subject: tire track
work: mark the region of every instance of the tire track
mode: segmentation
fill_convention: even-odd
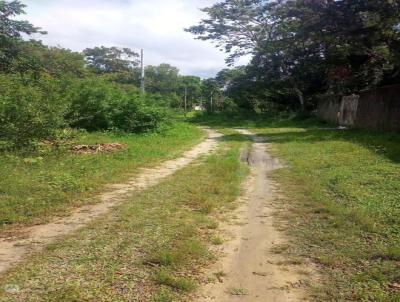
[[[182,157],[164,162],[160,166],[148,169],[140,169],[137,175],[125,183],[110,186],[110,190],[101,195],[99,203],[92,205],[83,206],[72,211],[71,215],[51,222],[46,224],[38,225],[21,229],[21,235],[0,239],[0,275],[26,258],[28,254],[38,251],[56,239],[69,234],[86,225],[98,217],[107,214],[114,207],[119,205],[127,196],[130,193],[148,188],[157,184],[165,178],[188,165],[201,156],[209,153],[215,150],[218,145],[218,140],[223,135],[210,129],[203,129],[207,132],[208,138],[190,150],[184,153]]]

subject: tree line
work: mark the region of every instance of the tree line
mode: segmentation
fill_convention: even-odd
[[[139,54],[134,50],[128,48],[100,46],[77,52],[60,47],[45,46],[40,40],[31,39],[32,35],[45,35],[46,31],[16,17],[25,14],[25,5],[20,1],[0,1],[0,150],[33,147],[41,140],[56,136],[59,130],[70,127],[92,131],[116,130],[136,133],[156,130],[170,118],[170,109],[184,108],[184,99],[188,109],[207,98],[211,93],[200,77],[179,75],[179,69],[166,63],[156,66],[146,66],[146,94],[140,92],[140,81]]]
[[[264,111],[273,110],[313,110],[320,99],[350,94],[380,86],[400,83],[400,0],[225,0],[203,9],[208,16],[198,24],[187,29],[199,39],[213,41],[228,53],[227,62],[232,64],[239,56],[250,55],[252,61],[247,65],[221,71],[214,80],[223,95],[233,100],[241,108]]]

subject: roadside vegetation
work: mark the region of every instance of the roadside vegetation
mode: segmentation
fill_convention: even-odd
[[[229,99],[240,109],[247,110],[247,114],[217,114],[198,117],[195,121],[221,127],[246,127],[267,138],[275,149],[276,153],[288,166],[274,174],[288,200],[282,200],[291,210],[291,215],[285,218],[293,243],[287,253],[314,260],[325,282],[314,291],[316,301],[400,301],[400,239],[400,134],[351,129],[340,130],[312,119],[303,119],[312,116],[320,101],[339,100],[344,96],[400,82],[399,63],[400,20],[399,1],[372,0],[368,1],[343,0],[337,1],[304,1],[259,0],[251,1],[223,0],[202,10],[207,16],[196,25],[186,29],[200,39],[212,41],[220,48],[224,47],[228,55],[227,62],[233,62],[243,55],[249,55],[252,60],[246,65],[220,71],[212,80],[218,92],[220,104]],[[286,112],[298,112],[297,118],[293,118]]]
[[[183,123],[181,119],[182,95],[185,86],[187,106],[192,106],[193,100],[201,95],[201,81],[199,77],[181,76],[178,69],[168,64],[146,67],[147,89],[145,93],[140,90],[140,71],[137,51],[128,48],[110,47],[101,47],[88,48],[80,53],[63,48],[46,46],[40,41],[27,39],[34,34],[38,36],[46,33],[41,29],[21,19],[26,6],[20,1],[0,1],[0,230],[28,224],[42,223],[55,215],[64,214],[72,207],[96,201],[95,194],[107,183],[126,180],[128,176],[134,174],[138,167],[154,165],[163,160],[177,156],[203,138],[202,132],[194,127]],[[102,143],[121,144],[116,152],[97,152],[91,155],[80,155],[72,150],[80,144],[92,149]]]
[[[179,69],[166,63],[155,66],[145,66],[146,82],[145,92],[141,90],[141,71],[138,50],[121,47],[106,47],[102,46],[84,49],[81,53],[64,48],[48,46],[38,40],[30,39],[34,34],[39,37],[47,32],[22,19],[26,5],[20,0],[13,1],[0,1],[0,151],[35,150],[41,141],[55,138],[60,130],[70,128],[91,131],[111,131],[131,133],[145,133],[158,131],[166,123],[174,121],[175,112],[183,109],[190,110],[200,99],[209,94],[209,89],[198,76],[179,75]]]
[[[218,226],[218,220],[228,211],[235,207],[235,201],[240,191],[240,184],[248,169],[240,163],[240,150],[249,143],[247,138],[231,131],[215,154],[200,159],[198,164],[191,165],[178,172],[160,184],[141,193],[135,193],[109,215],[94,222],[77,233],[48,246],[44,251],[26,260],[24,264],[12,270],[0,278],[0,301],[7,301],[176,301],[187,301],[191,298],[200,278],[200,268],[210,263],[215,257],[208,248],[215,243],[215,230]]]
[[[163,160],[176,157],[202,139],[204,134],[195,125],[206,125],[224,129],[225,140],[218,152],[178,172],[160,184],[141,193],[136,193],[109,214],[65,239],[59,240],[0,278],[0,301],[126,301],[139,300],[160,301],[187,301],[196,287],[200,267],[214,260],[207,244],[222,244],[214,230],[218,225],[218,215],[233,206],[246,170],[239,161],[240,150],[248,143],[246,138],[227,128],[245,127],[266,138],[271,144],[273,151],[287,166],[272,175],[281,186],[285,211],[278,211],[292,243],[276,249],[289,256],[312,260],[321,275],[322,282],[315,284],[312,293],[316,301],[400,301],[400,134],[354,129],[341,130],[311,118],[320,100],[329,100],[400,82],[400,1],[371,0],[367,1],[345,0],[338,1],[222,0],[204,9],[205,19],[186,30],[200,39],[213,41],[228,53],[227,62],[232,63],[244,54],[252,57],[247,65],[222,70],[212,79],[181,75],[176,67],[164,63],[157,66],[146,66],[146,92],[141,90],[141,73],[138,50],[120,47],[95,47],[76,52],[60,47],[45,46],[41,41],[27,39],[47,33],[23,19],[25,5],[19,0],[0,1],[0,237],[12,235],[15,228],[45,222],[58,215],[65,215],[74,207],[96,202],[96,195],[108,184],[126,180],[141,167],[153,166]],[[103,143],[120,145],[117,151],[80,154],[73,149],[80,145],[94,148]],[[192,125],[182,121],[182,115],[196,106],[207,113],[191,117]]]
[[[284,192],[288,192],[288,203],[291,207],[292,213],[288,218],[295,227],[290,227],[289,231],[295,238],[294,252],[304,257],[311,257],[327,277],[323,288],[317,289],[318,298],[326,300],[379,301],[400,301],[400,276],[399,272],[400,248],[400,135],[358,130],[327,130],[315,128],[303,128],[301,124],[293,124],[277,128],[269,128],[259,131],[276,146],[276,151],[291,167],[275,174]],[[298,201],[293,205],[292,200]]]
[[[213,78],[208,80],[209,86],[215,87],[212,100],[215,108],[226,110],[234,106],[244,109],[265,112],[290,110],[308,112],[315,110],[319,101],[328,99],[332,100],[339,99],[344,95],[358,94],[360,91],[400,83],[400,68],[399,51],[400,33],[399,28],[400,18],[398,1],[384,0],[374,0],[362,1],[354,0],[320,1],[298,0],[289,1],[275,0],[257,0],[249,1],[223,0],[212,4],[202,10],[206,16],[198,24],[186,29],[199,39],[212,41],[217,47],[226,51],[228,63],[237,62],[238,58],[246,55],[251,58],[249,64],[222,70]]]
[[[275,172],[273,176],[278,182],[284,197],[282,201],[286,206],[283,211],[277,210],[283,218],[284,226],[293,243],[283,250],[290,257],[297,259],[311,259],[321,274],[322,284],[315,283],[312,293],[317,301],[399,301],[400,297],[400,175],[400,134],[356,129],[340,130],[312,119],[289,117],[275,118],[271,116],[259,116],[246,119],[250,116],[245,114],[231,115],[213,115],[196,117],[197,122],[208,123],[216,127],[248,127],[272,144],[272,152],[281,158],[287,167]]]
[[[136,173],[139,167],[153,166],[164,160],[176,157],[204,138],[201,130],[193,126],[183,123],[176,123],[156,133],[143,134],[111,133],[76,131],[63,131],[57,141],[39,146],[35,152],[26,153],[8,152],[0,154],[0,230],[23,224],[41,223],[56,215],[64,214],[73,207],[97,201],[96,194],[104,189],[104,185],[115,182],[124,181]],[[109,153],[85,154],[77,154],[72,151],[71,147],[82,144],[117,143],[123,144],[124,149]]]

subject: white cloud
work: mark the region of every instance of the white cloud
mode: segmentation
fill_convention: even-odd
[[[28,15],[23,16],[34,24],[48,31],[48,35],[39,37],[45,43],[52,45],[58,45],[79,51],[85,48],[103,45],[127,47],[138,50],[144,47],[146,63],[155,65],[165,62],[178,67],[183,74],[195,74],[203,77],[212,76],[219,70],[225,67],[225,54],[216,49],[210,42],[195,40],[193,35],[187,33],[182,29],[198,23],[202,16],[199,8],[208,6],[218,1],[216,0],[81,0],[25,0]]]

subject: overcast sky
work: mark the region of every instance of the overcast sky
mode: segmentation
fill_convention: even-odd
[[[186,33],[183,29],[199,22],[202,16],[199,8],[205,7],[219,1],[215,0],[25,0],[27,14],[24,18],[48,31],[48,35],[39,37],[46,44],[65,47],[76,51],[80,51],[87,47],[102,46],[112,46],[127,47],[137,50],[144,47],[145,53],[145,64],[157,65],[164,62],[178,67],[182,74],[191,74],[206,77],[212,76],[221,69],[225,67],[225,54],[217,49],[209,42],[195,40],[193,35]]]

